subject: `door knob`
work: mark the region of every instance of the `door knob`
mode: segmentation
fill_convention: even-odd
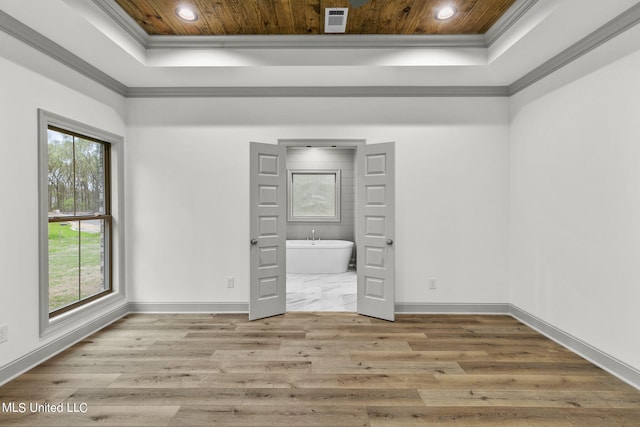
[[[393,240],[391,239],[387,239],[386,242],[387,245],[391,245],[393,244]]]
[[[251,242],[250,240],[251,245],[257,245],[258,242],[257,239],[251,239]]]

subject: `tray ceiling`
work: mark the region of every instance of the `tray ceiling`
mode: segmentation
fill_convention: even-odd
[[[613,3],[594,0],[515,0],[485,33],[469,34],[288,34],[154,35],[146,33],[115,0],[46,0],[35,9],[23,0],[0,0],[0,36],[4,56],[30,68],[35,63],[58,71],[53,59],[127,97],[170,96],[196,97],[209,96],[328,96],[343,97],[366,96],[507,96],[517,93],[556,71],[582,76],[590,68],[581,66],[586,59],[597,65],[586,53],[595,50],[606,62],[637,51],[640,27],[640,0],[617,0]],[[389,22],[403,21],[396,14],[378,8],[394,1],[369,0],[358,7],[349,8],[349,18],[372,7]],[[175,0],[168,9],[173,20],[180,1],[191,1],[200,5],[206,0]],[[259,0],[261,4],[293,5],[295,0]],[[489,4],[490,0],[469,2],[474,12]],[[234,0],[237,16],[240,5],[257,4],[257,0]],[[212,10],[233,0],[207,0]],[[63,80],[77,78],[67,70],[58,72]],[[412,7],[409,15],[415,11],[418,0],[401,0]],[[33,47],[33,51],[21,49],[21,42]],[[202,17],[207,15],[204,8],[196,11]],[[357,0],[343,0],[350,5]],[[466,21],[460,14],[455,19]],[[427,15],[433,20],[435,11]]]
[[[343,7],[349,8],[346,30],[346,34],[412,35],[457,34],[484,34],[509,8],[515,0],[323,0],[190,0],[183,2],[172,0],[114,0],[149,35],[287,35],[324,34],[324,8]],[[177,6],[182,4],[192,5],[199,17],[196,22],[185,22],[176,16]],[[438,20],[435,16],[438,10],[446,5],[453,7],[457,12],[450,20]]]

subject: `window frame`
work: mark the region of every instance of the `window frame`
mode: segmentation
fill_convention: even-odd
[[[106,308],[125,300],[124,274],[124,231],[122,214],[123,200],[123,137],[44,110],[38,109],[38,153],[39,241],[39,303],[40,337],[43,338],[61,329],[75,324],[81,319],[86,319],[103,312]],[[49,312],[49,255],[48,234],[49,230],[48,199],[48,133],[49,129],[66,133],[81,138],[106,144],[105,155],[105,194],[110,193],[105,203],[105,212],[96,216],[59,217],[52,222],[89,219],[104,219],[109,226],[105,236],[107,247],[105,250],[105,278],[108,288],[96,294]]]
[[[341,169],[288,169],[287,172],[288,177],[287,182],[288,195],[287,202],[288,222],[341,222]],[[297,215],[294,215],[293,187],[294,183],[293,179],[295,175],[333,175],[335,179],[334,197],[335,215],[331,216]]]
[[[103,275],[104,285],[103,290],[85,298],[81,298],[76,301],[53,310],[48,313],[50,319],[109,294],[113,291],[112,270],[112,238],[111,193],[111,144],[93,137],[90,137],[68,129],[63,129],[58,126],[48,125],[47,130],[65,134],[73,137],[75,145],[75,138],[99,144],[104,147],[103,169],[104,181],[104,213],[92,215],[76,215],[74,206],[74,215],[65,215],[48,217],[48,223],[79,222],[80,224],[84,221],[93,220],[103,220],[105,224],[104,237],[105,244],[104,257],[104,262],[105,274]],[[81,275],[81,269],[77,272]],[[50,282],[47,289],[50,290]],[[81,291],[79,282],[79,293]],[[74,159],[74,169],[75,167],[75,157]]]

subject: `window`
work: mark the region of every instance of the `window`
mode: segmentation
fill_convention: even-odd
[[[309,221],[320,222],[325,221],[340,222],[340,170],[288,170],[288,177],[288,215],[288,221]]]
[[[114,259],[119,259],[123,252],[117,249],[122,240],[122,227],[114,231],[114,205],[119,205],[112,191],[114,185],[116,194],[121,194],[118,188],[121,184],[120,174],[112,163],[114,156],[117,164],[122,151],[115,148],[122,143],[122,138],[53,114],[39,111],[40,195],[40,288],[41,334],[51,326],[70,321],[69,313],[73,319],[75,309],[87,311],[99,309],[101,304],[87,304],[96,301],[108,300],[114,293],[123,298],[123,292],[115,292],[114,279],[122,275],[122,267],[114,268]]]
[[[109,172],[110,168],[109,144],[92,138],[76,134],[70,131],[49,126],[47,134],[48,182],[48,260],[49,314],[54,316],[78,305],[111,292],[110,246],[111,226]]]

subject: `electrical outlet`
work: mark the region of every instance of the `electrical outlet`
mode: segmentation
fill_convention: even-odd
[[[434,290],[437,289],[437,279],[435,278],[430,278],[429,281],[429,288],[430,290]]]
[[[0,325],[0,343],[6,342],[8,339],[8,325],[4,324],[6,325]]]
[[[234,288],[234,277],[228,276],[230,277],[226,277],[227,288]]]

